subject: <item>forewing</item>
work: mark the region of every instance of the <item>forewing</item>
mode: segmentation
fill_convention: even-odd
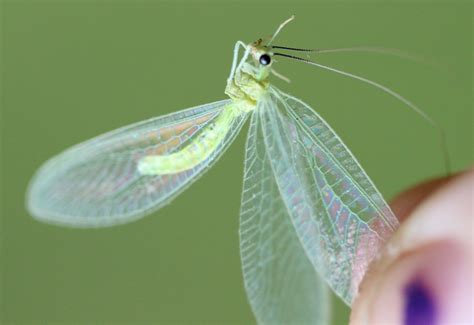
[[[348,149],[330,127],[307,105],[295,98],[285,94],[272,87],[269,93],[260,104],[264,106],[260,110],[266,145],[283,199],[289,210],[299,238],[310,260],[337,294],[347,303],[351,303],[369,263],[376,255],[398,224],[397,220],[380,194]]]
[[[137,169],[137,163],[143,157],[149,155],[164,155],[176,152],[195,140],[207,126],[215,120],[229,105],[233,105],[229,99],[189,109],[161,117],[155,118],[113,131],[75,146],[46,162],[38,171],[30,184],[27,201],[28,208],[34,216],[43,221],[78,227],[98,227],[127,222],[159,208],[172,199],[201,175],[216,160],[238,133],[245,119],[245,114],[235,118],[225,138],[206,159],[192,168],[178,173],[165,175],[143,175]]]
[[[240,234],[241,256],[245,286],[249,301],[259,324],[320,324],[327,323],[329,311],[329,299],[327,285],[319,276],[309,260],[297,236],[296,231],[280,193],[264,143],[261,125],[258,113],[253,113],[247,141],[244,181],[240,219]],[[294,181],[288,180],[290,184]]]

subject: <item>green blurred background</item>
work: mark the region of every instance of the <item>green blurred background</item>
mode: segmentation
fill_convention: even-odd
[[[2,123],[1,298],[1,323],[171,323],[254,323],[244,291],[239,260],[238,217],[242,181],[245,131],[211,171],[172,203],[153,215],[131,224],[100,230],[74,230],[38,223],[24,209],[24,194],[29,179],[42,162],[66,147],[106,131],[137,121],[224,98],[225,81],[229,72],[234,42],[239,39],[248,42],[272,33],[279,23],[293,13],[297,19],[283,31],[277,43],[288,46],[321,48],[372,45],[403,49],[436,60],[440,65],[436,67],[375,54],[346,53],[322,55],[316,58],[320,62],[371,78],[395,89],[422,107],[446,129],[454,171],[467,168],[473,161],[472,116],[472,4],[457,2],[298,2],[118,1],[11,1],[2,2]],[[395,99],[364,84],[296,62],[281,59],[277,69],[292,80],[291,84],[274,81],[278,86],[309,103],[330,123],[350,147],[387,199],[416,182],[445,173],[435,131]],[[349,309],[338,303],[333,323],[346,323]]]

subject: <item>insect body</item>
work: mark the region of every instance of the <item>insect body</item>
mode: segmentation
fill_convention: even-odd
[[[327,285],[347,303],[351,303],[368,265],[399,223],[378,191],[342,141],[319,115],[302,101],[281,91],[270,84],[271,74],[285,79],[274,70],[274,48],[271,43],[286,21],[266,44],[261,40],[248,45],[241,42],[236,43],[231,71],[225,92],[230,98],[135,124],[103,135],[75,146],[52,158],[40,168],[31,182],[27,197],[27,205],[32,215],[39,220],[72,227],[103,227],[132,221],[160,208],[174,198],[206,171],[219,157],[234,139],[247,119],[251,116],[249,133],[247,138],[244,179],[240,216],[241,257],[245,286],[250,304],[259,323],[273,324],[304,323],[326,323],[329,316],[329,303]],[[239,48],[244,48],[244,55],[239,58]]]
[[[141,158],[137,166],[139,172],[143,175],[157,175],[174,174],[191,169],[210,156],[224,139],[231,128],[233,121],[240,116],[254,110],[259,99],[266,92],[269,85],[268,76],[268,68],[264,67],[260,69],[256,70],[248,63],[243,63],[243,66],[237,70],[235,76],[229,79],[229,82],[226,88],[226,94],[233,99],[233,103],[223,108],[222,114],[209,124],[194,141],[179,151],[164,155],[150,155]],[[265,65],[270,63],[268,58]],[[263,55],[268,57],[267,53]]]
[[[263,50],[255,47],[257,43],[256,41],[253,45],[249,45],[251,50],[259,56],[258,60],[260,64],[257,68],[247,62],[243,62],[242,66],[237,69],[235,75],[228,80],[228,84],[225,91],[228,96],[233,99],[233,103],[223,108],[222,114],[207,126],[196,139],[179,151],[164,155],[151,155],[141,158],[137,166],[139,172],[143,175],[156,175],[175,174],[192,168],[200,163],[212,154],[215,150],[219,143],[223,141],[226,135],[230,130],[234,119],[255,109],[260,98],[267,90],[269,86],[269,66],[271,62],[270,56]]]

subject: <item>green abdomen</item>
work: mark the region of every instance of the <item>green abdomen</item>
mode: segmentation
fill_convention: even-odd
[[[180,150],[169,154],[161,155],[151,155],[143,157],[138,161],[137,168],[140,174],[145,175],[161,175],[178,173],[192,168],[204,161],[212,154],[223,140],[231,128],[232,123],[239,113],[232,105],[224,108],[218,117],[213,121],[198,135],[196,139],[191,142]]]

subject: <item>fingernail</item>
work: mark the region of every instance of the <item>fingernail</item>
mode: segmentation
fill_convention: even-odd
[[[432,325],[436,324],[438,309],[436,300],[433,293],[427,285],[425,285],[423,280],[417,276],[404,288],[404,297],[405,302],[404,311],[404,325],[417,324]]]

